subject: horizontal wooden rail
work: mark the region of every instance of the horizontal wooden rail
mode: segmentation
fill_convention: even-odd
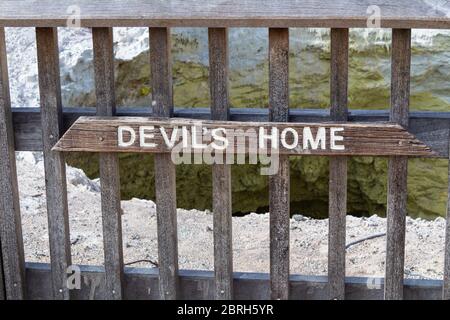
[[[125,276],[124,299],[159,299],[158,276],[158,268],[125,268]],[[180,270],[180,299],[209,299],[213,299],[215,285],[214,283],[214,271],[198,271]],[[253,273],[233,273],[234,298],[238,300],[254,300],[269,299],[270,291],[269,274]],[[290,292],[288,298],[298,300],[322,300],[328,298],[327,276],[313,276],[291,275],[289,279]],[[99,266],[80,266],[82,279],[80,290],[73,290],[72,298],[76,300],[95,299],[104,299],[106,292],[104,268]],[[345,298],[349,300],[378,300],[383,298],[383,278],[347,277],[345,281]],[[50,265],[37,263],[27,263],[27,296],[31,299],[51,299]],[[442,285],[442,280],[405,279],[405,300],[437,300],[441,299]]]
[[[439,154],[439,157],[447,158],[449,153],[448,146],[448,141],[450,122],[450,112],[410,112],[409,131]],[[42,151],[42,142],[40,114],[38,108],[12,108],[16,147],[16,151]],[[290,109],[289,122],[322,122],[331,120],[329,110],[297,109]],[[348,122],[373,122],[389,120],[389,110],[350,110],[348,117]],[[268,109],[238,109],[230,108],[230,121],[268,121]],[[95,108],[65,108],[63,115],[63,130],[65,131],[81,116],[95,116]],[[185,109],[175,108],[173,117],[200,119],[204,120],[211,119],[209,108],[189,108]],[[117,110],[117,116],[152,116],[151,108],[121,108]]]
[[[35,1],[31,0],[1,0],[0,5],[0,26],[31,27],[56,27],[76,24],[79,17],[81,26],[88,27],[136,26],[155,27],[285,27],[361,28],[372,27],[378,11],[380,15],[380,26],[387,28],[450,28],[450,20],[445,11],[445,5],[435,6],[420,0],[398,0],[394,1],[384,0],[323,0],[319,1],[301,0],[286,0],[282,1],[260,0],[241,1],[237,0],[224,1],[220,0],[199,1],[193,0],[149,0],[115,1],[99,0],[94,2],[89,0],[64,0],[60,1],[46,0]]]

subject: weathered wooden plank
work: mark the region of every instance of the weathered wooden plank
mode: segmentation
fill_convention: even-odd
[[[233,265],[232,235],[231,184],[231,174],[230,165],[224,164],[214,164],[212,172],[213,176],[213,191],[214,233],[214,257],[215,283],[214,298],[218,300],[231,300],[233,297],[233,281],[232,277]]]
[[[79,0],[75,2],[68,0],[59,1],[45,0],[36,1],[24,0],[19,7],[16,0],[3,0],[0,4],[0,26],[66,26],[68,19],[76,18],[78,13],[81,20],[81,26],[90,27],[133,26],[168,27],[304,27],[347,28],[355,27],[364,28],[373,26],[368,22],[377,14],[376,10],[370,10],[374,6],[379,9],[380,27],[393,28],[448,28],[450,24],[446,4],[436,4],[419,0],[398,0],[394,1],[384,0],[324,0],[320,1],[304,0],[288,0],[275,2],[270,0],[225,1],[219,0],[209,0],[207,4],[194,0],[136,0],[124,2],[113,2],[105,0],[98,0],[93,3],[89,0]]]
[[[3,267],[0,271],[3,276],[0,280],[4,279],[4,287],[7,299],[23,299],[25,294],[25,273],[23,243],[17,177],[15,157],[14,132],[12,121],[9,85],[6,50],[5,36],[4,29],[0,27],[0,242],[1,244],[0,255],[3,261]]]
[[[178,278],[178,254],[177,231],[176,198],[176,183],[175,166],[171,159],[170,154],[159,154],[154,157],[155,165],[155,180],[158,238],[159,264],[159,282],[161,299],[166,299],[168,300],[177,299],[179,279]],[[164,28],[150,28],[150,58],[152,78],[152,104],[154,115],[164,117],[171,117],[173,113],[173,95],[170,33],[170,29]]]
[[[67,269],[71,264],[68,206],[67,201],[66,170],[65,166],[64,155],[51,150],[58,140],[62,129],[62,111],[60,87],[59,58],[57,28],[36,28],[36,35],[41,114],[41,121],[44,161],[46,188],[47,211],[49,228],[49,234],[50,254],[52,269],[53,299],[70,299],[70,291],[67,287]]]
[[[210,84],[211,104],[211,119],[214,120],[223,120],[221,121],[229,120],[229,107],[228,62],[229,57],[228,52],[228,30],[224,28],[211,28],[208,30],[209,52],[209,64],[210,62],[209,71]]]
[[[329,167],[330,171],[329,182],[329,237],[328,260],[329,299],[345,299],[345,252],[346,230],[347,198],[347,157],[331,157]],[[331,36],[331,101],[330,116],[335,121],[347,121],[347,102],[348,76],[348,55],[349,33],[348,29],[331,29]]]
[[[449,136],[450,118],[450,112],[420,112],[410,112],[410,120],[409,131],[438,154],[435,157],[448,158],[449,150],[447,141]],[[42,151],[42,142],[40,110],[36,108],[12,108],[15,135],[16,151]],[[311,109],[290,109],[289,122],[327,122],[331,121],[329,110]],[[268,109],[230,108],[230,120],[249,122],[256,121],[260,122],[268,121]],[[349,110],[348,122],[384,122],[389,120],[389,110]],[[85,108],[65,108],[63,115],[63,129],[64,133],[80,116],[95,116],[95,109]],[[210,108],[175,108],[173,116],[177,118],[190,118],[204,120],[211,119]],[[117,110],[117,116],[152,116],[151,108],[121,108]]]
[[[449,162],[448,174],[449,178],[448,187],[447,211],[446,225],[445,234],[445,239],[444,260],[444,276],[443,281],[442,300],[450,300],[450,160]],[[449,149],[450,147],[450,138],[449,140]]]
[[[158,269],[125,268],[125,284],[124,299],[140,300],[159,299],[158,276]],[[214,290],[214,273],[209,271],[202,271],[180,270],[180,299],[212,299]],[[270,287],[268,274],[254,273],[233,273],[234,281],[235,300],[257,300],[268,299]],[[290,275],[290,299],[302,300],[328,299],[327,276],[312,276]],[[82,275],[81,290],[74,290],[74,299],[80,300],[95,299],[102,299],[105,293],[105,279],[103,267],[93,266],[80,266]],[[27,263],[27,296],[31,299],[51,299],[50,268],[49,264]],[[346,285],[346,299],[352,300],[383,299],[382,278],[348,277],[345,279]],[[442,281],[438,280],[412,279],[405,279],[405,299],[412,300],[436,300],[441,298],[442,290]],[[368,283],[381,283],[381,286],[367,286]]]
[[[120,300],[123,296],[123,271],[124,267],[123,262],[122,233],[120,187],[119,162],[118,155],[113,153],[104,153],[99,155],[102,213],[103,233],[104,253],[105,257],[106,293],[106,299],[111,300]],[[97,103],[97,116],[111,116],[115,115],[116,104],[115,99],[114,66],[113,33],[112,28],[93,28],[92,32],[93,38],[93,45],[96,95]]]
[[[224,164],[214,164],[212,167],[213,186],[214,238],[214,259],[215,281],[215,289],[214,298],[220,300],[231,300],[233,297],[233,262],[232,239],[232,204],[231,181],[231,169],[230,165]],[[228,30],[224,28],[208,29],[209,51],[209,60],[210,66],[209,70],[211,101],[211,119],[216,120],[228,120],[229,114],[228,59]]]
[[[271,299],[276,300],[282,299],[286,301],[289,297],[289,241],[290,219],[290,187],[289,160],[288,156],[283,155],[278,158],[279,163],[278,171],[269,176],[269,200],[270,222],[270,293]],[[281,29],[269,28],[269,117],[270,121],[282,122],[288,122],[289,106],[289,29]]]
[[[198,153],[207,150],[198,143],[218,149],[226,147],[226,152],[242,154],[247,153],[257,153],[262,150],[273,153],[275,148],[280,155],[359,155],[382,156],[394,155],[415,156],[428,156],[433,154],[429,148],[397,124],[389,123],[292,123],[268,122],[262,123],[227,121],[203,121],[188,119],[148,118],[143,117],[80,117],[64,135],[53,149],[60,151],[115,152],[169,153],[178,149]],[[223,134],[223,142],[214,137],[212,133]],[[244,131],[247,139],[238,139]],[[273,133],[272,139],[266,138],[269,132]]]
[[[389,158],[388,179],[387,218],[387,241],[386,258],[385,291],[385,299],[390,300],[398,300],[403,299],[404,260],[405,250],[405,226],[407,198],[407,167],[408,161],[407,157],[397,157]],[[392,56],[391,99],[390,120],[398,123],[406,128],[408,127],[410,80],[411,48],[411,30],[407,29],[394,29],[392,33]]]
[[[330,116],[333,121],[338,121],[343,122],[347,121],[348,113],[348,59],[349,37],[349,29],[331,29],[331,51],[330,98],[331,107],[330,110]]]

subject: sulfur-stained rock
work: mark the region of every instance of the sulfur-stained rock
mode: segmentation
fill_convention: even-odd
[[[349,109],[388,109],[390,97],[390,48],[391,34],[389,30],[354,30],[350,34],[349,83]],[[329,88],[330,56],[328,31],[317,29],[290,29],[290,108],[328,108],[330,99]],[[450,88],[447,83],[450,78],[450,32],[443,30],[413,30],[412,57],[411,110],[450,111]],[[230,100],[233,108],[268,107],[268,94],[267,29],[230,29]],[[174,101],[177,107],[208,107],[209,101],[207,29],[172,29]],[[148,28],[115,28],[116,74],[117,102],[119,106],[150,106],[152,92],[148,48]],[[62,28],[60,34],[62,89],[64,106],[95,107],[95,100],[90,33],[88,29],[70,30]],[[447,183],[447,160],[412,159],[409,163],[408,198],[409,215],[427,218],[445,214]],[[348,212],[354,214],[384,214],[386,201],[387,159],[355,157],[349,160],[348,175]],[[291,158],[291,212],[326,218],[328,207],[328,159],[315,157]],[[34,32],[31,28],[22,30],[22,39],[18,36],[21,31],[9,29],[7,35],[13,106],[36,106],[38,102],[36,71],[29,64],[35,61]],[[251,165],[232,166],[233,212],[268,211],[268,178],[260,175],[258,166]],[[178,207],[203,209],[211,207],[211,169],[204,165],[177,166],[177,189]],[[120,155],[122,197],[154,198],[153,157],[148,155]],[[94,155],[70,155],[69,163],[83,168],[91,178],[99,175]]]

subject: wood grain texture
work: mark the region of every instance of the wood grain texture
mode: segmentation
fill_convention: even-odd
[[[233,299],[233,261],[232,238],[232,215],[231,170],[230,165],[222,164],[215,164],[212,169],[213,185],[213,208],[214,216],[213,220],[214,228],[214,259],[215,281],[215,291],[214,298],[218,300],[229,300]]]
[[[409,131],[421,141],[427,145],[436,153],[433,157],[448,158],[449,150],[447,141],[449,136],[450,118],[450,112],[434,112],[421,111],[410,113],[410,120]],[[41,121],[39,108],[12,108],[16,147],[16,151],[42,151],[42,137],[40,125]],[[289,115],[289,121],[310,123],[331,121],[329,110],[309,109],[291,109]],[[269,121],[268,108],[263,109],[257,108],[230,108],[230,120],[245,122],[260,122]],[[389,120],[389,110],[349,110],[348,119],[349,123],[385,122]],[[95,109],[70,107],[63,110],[63,129],[64,133],[80,116],[92,116],[96,114]],[[174,108],[173,117],[178,118],[189,118],[203,120],[211,119],[210,108]],[[148,117],[153,114],[151,108],[133,108],[129,107],[117,109],[117,116],[140,116]]]
[[[405,252],[405,235],[406,229],[405,222],[407,211],[407,175],[408,161],[407,157],[393,157],[389,159],[388,176],[387,221],[387,238],[385,288],[385,300],[399,300],[403,299],[404,260]],[[411,30],[407,29],[394,29],[392,35],[392,59],[391,66],[392,70],[391,83],[391,110],[390,117],[391,121],[396,122],[406,128],[408,127],[409,109],[410,79],[411,51]]]
[[[137,117],[80,117],[64,135],[53,149],[59,151],[118,152],[156,153],[169,153],[174,149],[167,145],[161,132],[163,127],[169,139],[172,135],[172,131],[176,129],[178,138],[173,141],[181,143],[183,126],[190,137],[194,126],[199,133],[201,129],[209,131],[220,128],[225,130],[228,143],[227,153],[249,153],[249,145],[259,146],[258,138],[259,132],[263,130],[266,134],[275,127],[280,134],[287,128],[295,131],[298,137],[299,144],[295,149],[290,149],[278,142],[278,153],[282,155],[357,155],[380,156],[396,155],[413,156],[432,156],[433,152],[428,147],[418,140],[399,125],[390,123],[291,123],[269,122],[259,123],[253,122],[219,121]],[[330,150],[329,138],[325,139],[324,148],[312,149],[308,142],[307,149],[303,149],[303,131],[311,132],[312,136],[316,138],[317,132],[322,127],[325,131],[325,136],[330,137],[330,128],[344,128],[339,134],[343,139],[344,150]],[[118,128],[123,126],[130,127],[136,134],[136,138],[133,144],[129,146],[118,146]],[[141,148],[140,143],[139,127],[154,126],[153,130],[145,131],[151,133],[155,136],[147,141],[157,145]],[[249,135],[244,144],[243,139],[236,139],[239,133],[238,129],[254,133],[254,135]],[[186,139],[188,151],[191,147],[192,152],[203,152],[204,148],[193,148],[192,139]],[[293,144],[293,135],[289,133],[286,137],[286,143]],[[125,132],[123,140],[128,141],[129,135]],[[271,145],[269,141],[268,146],[268,152],[271,152]],[[204,135],[204,144],[208,136]],[[335,143],[341,144],[341,141]]]
[[[345,257],[346,225],[347,203],[347,157],[330,157],[330,162],[329,167],[330,171],[329,182],[329,236],[328,261],[329,299],[336,299],[341,300],[345,298]],[[331,29],[331,80],[330,78],[331,89],[330,95],[331,99],[330,117],[336,121],[347,121],[347,115],[348,63],[349,29]]]
[[[285,122],[289,121],[289,30],[284,28],[270,28],[269,31],[269,121],[276,122]]]
[[[49,229],[50,256],[52,268],[53,299],[70,299],[70,291],[67,287],[67,269],[71,264],[71,257],[69,227],[65,162],[63,154],[51,150],[58,140],[62,130],[62,111],[60,85],[58,40],[57,40],[57,28],[36,28],[36,35],[41,115],[41,121],[46,187],[47,210]]]
[[[12,121],[10,97],[5,38],[4,28],[0,28],[0,245],[0,256],[2,256],[2,267],[0,267],[0,280],[2,284],[0,289],[4,289],[6,298],[16,300],[25,298],[25,270],[22,231],[16,165],[14,138],[14,130],[12,125]]]
[[[228,30],[224,28],[211,28],[208,30],[209,52],[209,73],[210,83],[211,105],[211,120],[220,120],[224,121],[229,120],[229,95],[228,64],[229,60],[228,47]]]
[[[152,77],[151,81],[152,87],[152,103],[151,105],[154,116],[165,117],[172,117],[173,113],[173,92],[172,63],[171,48],[170,29],[166,28],[150,28],[150,60]]]
[[[330,86],[330,101],[331,105],[330,112],[330,116],[333,121],[347,121],[348,115],[348,60],[349,38],[349,29],[331,29],[331,45]]]
[[[1,0],[0,5],[0,26],[66,26],[68,18],[73,15],[68,8],[75,4],[80,8],[81,26],[88,27],[135,26],[166,27],[312,27],[335,28],[368,27],[367,19],[374,13],[367,10],[371,5],[380,7],[381,27],[390,28],[449,28],[450,20],[445,11],[448,5],[436,6],[422,0],[398,0],[394,1],[384,0],[286,0],[282,1],[260,0],[235,1],[210,0],[206,3],[194,0],[133,0],[124,2],[103,0],[79,0],[75,2],[68,0],[59,1],[45,0],[36,1],[30,0],[21,0],[19,6],[16,0]]]
[[[159,264],[159,270],[160,274],[159,279],[160,295],[161,299],[172,300],[177,299],[179,282],[178,275],[178,251],[176,201],[176,183],[175,166],[172,161],[170,154],[159,154],[154,157],[155,165],[155,185],[157,217]],[[172,63],[171,56],[170,29],[164,28],[150,28],[150,58],[152,78],[152,102],[153,112],[155,116],[166,117],[171,117],[173,113]]]
[[[231,180],[231,169],[230,165],[222,164],[215,164],[212,166],[213,208],[214,216],[213,220],[214,238],[214,259],[215,281],[215,289],[214,298],[218,300],[231,300],[233,297],[233,261],[232,238],[232,203]],[[211,101],[211,119],[216,120],[228,120],[229,116],[229,96],[228,73],[228,30],[224,28],[208,29],[209,51],[209,60],[210,66],[209,70]]]
[[[289,297],[289,241],[290,219],[290,187],[289,160],[288,156],[282,155],[278,158],[279,162],[278,172],[269,176],[269,200],[270,222],[270,285],[271,299],[276,300],[287,300]],[[279,29],[269,28],[269,117],[270,121],[282,122],[287,122],[289,118],[289,29]]]
[[[103,233],[104,253],[105,257],[106,293],[106,299],[111,300],[120,300],[123,296],[123,272],[124,268],[123,261],[122,234],[120,187],[119,162],[118,155],[113,153],[104,153],[99,155]],[[112,28],[93,28],[92,32],[93,38],[94,65],[97,108],[97,116],[111,116],[115,115],[116,104],[115,99],[114,66],[113,33]]]
[[[158,278],[158,270],[145,268],[125,268],[125,286],[124,295],[125,299],[138,300],[159,299]],[[195,300],[213,299],[214,293],[214,272],[210,271],[190,270],[180,270],[180,299]],[[256,273],[234,273],[235,300],[268,300],[270,287],[268,274]],[[291,299],[300,300],[323,300],[328,298],[327,276],[312,276],[290,275]],[[27,267],[27,294],[30,299],[51,299],[50,268],[49,264],[29,263]],[[99,266],[80,266],[82,277],[91,280],[86,283],[82,281],[80,290],[75,290],[73,298],[79,300],[96,299],[102,299],[105,293],[104,269]],[[383,298],[382,286],[367,286],[368,283],[382,283],[383,278],[346,277],[346,300],[379,300]],[[441,298],[442,290],[442,281],[438,280],[416,279],[405,279],[405,300],[437,300]],[[92,282],[98,283],[92,295]]]

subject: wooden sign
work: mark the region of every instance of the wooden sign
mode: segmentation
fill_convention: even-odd
[[[267,154],[275,153],[291,155],[325,155],[334,156],[338,155],[357,156],[435,156],[434,152],[427,146],[399,125],[391,123],[270,123],[218,121],[204,121],[189,119],[179,119],[135,117],[80,117],[63,136],[53,149],[57,151],[113,152],[166,153],[179,151],[196,153],[208,151],[237,154],[267,152]]]

